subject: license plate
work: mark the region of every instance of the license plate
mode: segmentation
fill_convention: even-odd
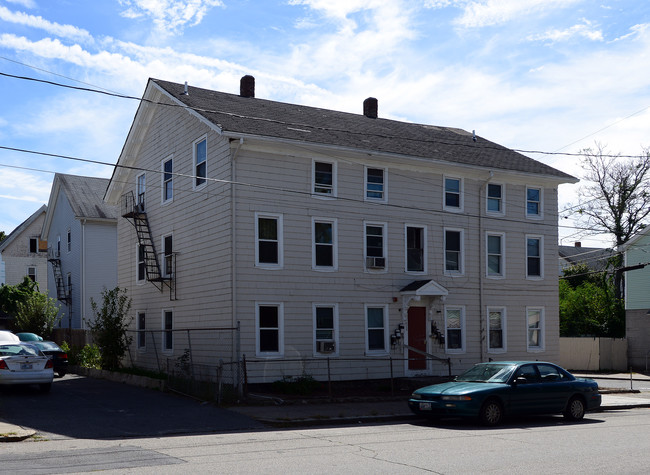
[[[419,409],[422,410],[430,411],[431,409],[431,403],[429,402],[420,402],[419,405]]]
[[[29,370],[33,369],[33,365],[32,364],[24,363],[22,364],[21,365],[21,370]]]

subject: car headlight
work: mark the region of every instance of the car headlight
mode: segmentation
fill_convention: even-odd
[[[422,395],[418,393],[413,393],[411,396],[412,399],[422,399]]]
[[[449,401],[470,401],[472,398],[470,396],[462,395],[445,395],[441,397],[442,400]]]

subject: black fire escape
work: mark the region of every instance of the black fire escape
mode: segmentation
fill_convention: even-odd
[[[59,249],[48,248],[48,262],[50,262],[52,266],[55,284],[56,286],[57,299],[66,303],[66,304],[70,304],[71,300],[71,290],[64,279],[61,266],[60,253]]]
[[[143,266],[146,280],[152,283],[158,290],[162,292],[164,287],[168,287],[170,291],[170,300],[176,300],[173,278],[175,270],[175,254],[162,256],[164,267],[164,272],[154,245],[145,207],[144,194],[138,196],[137,201],[133,192],[128,192],[122,196],[122,217],[126,218],[135,228],[139,247],[138,260],[138,266]],[[141,272],[140,267],[137,272]]]

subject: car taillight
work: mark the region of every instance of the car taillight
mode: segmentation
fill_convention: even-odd
[[[68,358],[67,353],[64,353],[60,355],[61,360],[62,359],[66,359]]]
[[[0,360],[0,370],[5,369],[9,369],[6,362],[4,360]]]
[[[53,368],[53,361],[50,359],[48,359],[45,366],[46,369],[51,368]]]

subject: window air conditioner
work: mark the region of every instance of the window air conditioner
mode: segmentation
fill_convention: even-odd
[[[317,352],[322,353],[333,353],[335,350],[335,342],[330,340],[328,341],[324,341],[320,340],[322,341],[317,341]]]
[[[366,267],[369,268],[385,268],[385,258],[381,257],[367,257],[366,260]]]

